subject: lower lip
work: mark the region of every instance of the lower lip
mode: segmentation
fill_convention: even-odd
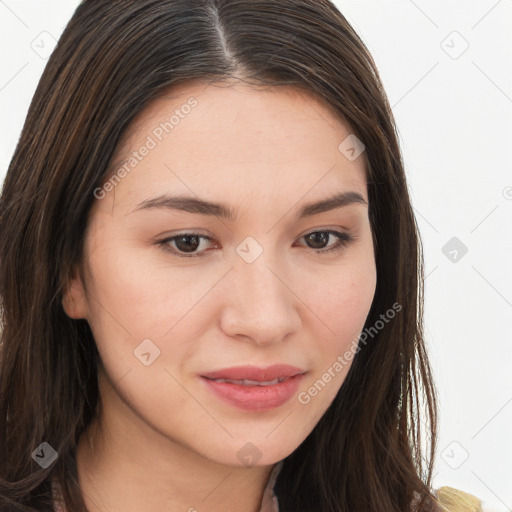
[[[202,377],[202,379],[210,389],[222,400],[236,407],[246,410],[258,412],[270,410],[286,403],[297,392],[302,378],[304,374],[299,374],[275,385],[263,386],[255,385],[251,386],[222,382],[220,382]]]

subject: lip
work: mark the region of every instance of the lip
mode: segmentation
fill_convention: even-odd
[[[212,392],[221,400],[233,406],[249,411],[260,412],[273,409],[284,404],[295,394],[306,371],[296,367],[288,365],[277,364],[264,368],[252,366],[241,366],[223,369],[207,373],[201,375],[201,379]],[[240,382],[225,382],[225,380],[234,381]],[[276,383],[270,382],[277,379]],[[241,381],[251,381],[245,383]]]
[[[260,367],[247,365],[227,368],[203,374],[200,376],[211,379],[249,380],[261,382],[273,380],[277,378],[287,377],[287,378],[296,376],[296,375],[305,373],[305,370],[297,367],[283,364],[276,364],[271,366],[262,368]]]

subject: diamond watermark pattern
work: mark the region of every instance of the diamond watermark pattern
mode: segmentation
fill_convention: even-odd
[[[146,366],[151,365],[160,355],[160,349],[149,339],[144,339],[134,350],[134,354],[140,362]]]
[[[42,31],[31,43],[31,47],[34,52],[40,57],[45,60],[49,58],[55,47],[57,43],[56,39],[47,31]]]
[[[238,255],[248,263],[252,263],[263,253],[263,249],[259,243],[252,237],[248,236],[237,246],[236,251]]]
[[[457,469],[461,467],[466,461],[469,457],[468,451],[457,441],[452,441],[441,453],[441,457],[448,466],[453,469]]]
[[[353,161],[357,159],[365,150],[365,146],[362,141],[357,138],[354,134],[351,134],[343,140],[338,147],[339,150],[348,160]]]
[[[459,58],[469,47],[468,41],[457,31],[453,31],[442,41],[440,45],[441,47],[449,57],[455,60]]]
[[[261,459],[262,455],[261,451],[252,443],[248,442],[238,451],[237,456],[238,458],[245,466],[250,467],[254,466],[257,462]]]
[[[43,441],[32,453],[32,458],[44,469],[48,468],[58,457],[58,454],[49,443]]]
[[[467,247],[460,239],[456,237],[452,237],[441,249],[443,253],[448,259],[454,263],[458,263],[464,256],[468,251]]]

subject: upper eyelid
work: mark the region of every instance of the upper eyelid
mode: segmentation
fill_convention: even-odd
[[[169,236],[159,237],[160,241],[171,240],[180,236],[189,235],[201,237],[210,240],[217,240],[214,236],[207,234],[199,232],[191,228],[190,230],[170,235]],[[351,234],[351,230],[347,228],[343,227],[325,227],[323,228],[316,228],[308,230],[298,236],[297,238],[301,238],[310,234],[318,232],[329,232],[335,234],[331,232],[336,232],[349,235]]]
[[[315,228],[310,228],[297,236],[300,238],[309,234],[317,232],[324,232],[331,231],[344,232],[348,234],[351,234],[353,230],[347,227],[343,226],[327,226],[323,227]],[[212,234],[206,233],[201,232],[202,228],[189,228],[177,233],[171,235],[165,236],[165,239],[169,239],[183,235],[194,235],[204,237],[209,239],[213,239],[217,238]],[[162,239],[162,235],[158,238]]]

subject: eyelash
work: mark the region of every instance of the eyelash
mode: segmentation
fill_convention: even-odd
[[[303,235],[301,238],[307,237],[313,234],[321,233],[325,233],[336,236],[338,238],[338,242],[333,246],[327,249],[310,249],[318,254],[323,255],[327,253],[339,251],[347,246],[356,239],[355,237],[346,233],[330,230],[316,230]],[[158,241],[156,244],[160,246],[165,250],[179,257],[189,258],[198,257],[202,257],[207,251],[203,251],[202,253],[190,254],[181,253],[169,245],[170,242],[181,237],[187,236],[190,237],[197,237],[212,241],[211,237],[197,233],[191,232],[187,232]]]

